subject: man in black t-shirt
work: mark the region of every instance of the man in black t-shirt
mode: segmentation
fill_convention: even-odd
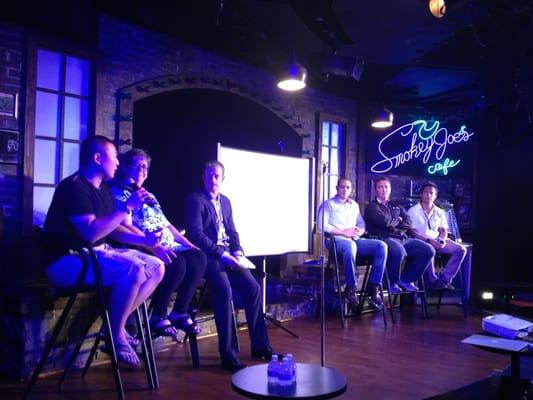
[[[111,287],[110,304],[110,318],[112,332],[119,360],[130,365],[139,364],[139,359],[129,343],[132,339],[125,330],[126,321],[129,315],[149,297],[164,275],[164,263],[159,259],[136,250],[114,248],[107,243],[107,238],[126,244],[152,246],[159,240],[156,234],[144,236],[137,235],[120,225],[130,211],[140,206],[149,195],[143,188],[135,192],[120,209],[115,209],[114,199],[105,182],[113,177],[118,166],[117,151],[112,141],[102,136],[91,136],[81,144],[80,155],[80,170],[62,181],[56,189],[44,225],[46,257],[49,263],[47,270],[48,278],[53,285],[62,287],[74,285],[80,273],[82,263],[80,257],[69,250],[74,247],[90,244],[94,247],[101,270],[104,284]],[[86,284],[94,284],[94,273],[90,267],[85,280]]]

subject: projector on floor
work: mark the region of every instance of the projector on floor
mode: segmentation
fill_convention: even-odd
[[[529,321],[511,316],[506,314],[496,314],[483,318],[482,325],[483,330],[498,336],[511,339],[521,338],[533,334],[533,323]]]

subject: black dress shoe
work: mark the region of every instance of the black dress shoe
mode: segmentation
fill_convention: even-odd
[[[222,359],[221,362],[221,368],[232,372],[236,372],[242,369],[248,367],[244,363],[237,359]]]
[[[357,313],[359,310],[359,300],[356,292],[356,288],[354,286],[346,285],[344,293],[345,293],[345,297],[347,301],[348,305],[352,312]]]
[[[255,359],[269,360],[270,361],[272,357],[273,351],[271,347],[267,347],[262,349],[257,350],[253,350],[251,353],[251,357]]]
[[[381,296],[380,297],[379,285],[372,283],[368,282],[367,286],[368,302],[371,308],[372,308],[376,310],[381,310],[383,307],[383,302]]]

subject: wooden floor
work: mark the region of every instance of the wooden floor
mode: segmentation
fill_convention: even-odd
[[[419,309],[403,308],[396,324],[385,328],[380,314],[367,314],[358,319],[350,319],[346,329],[341,329],[338,318],[329,317],[326,324],[326,366],[336,368],[348,378],[348,388],[342,399],[420,399],[447,392],[472,383],[506,367],[509,363],[507,357],[483,351],[460,343],[461,339],[481,329],[480,317],[463,318],[461,311],[457,306],[442,307],[440,315],[433,314],[431,320],[422,320]],[[202,367],[196,370],[191,367],[188,347],[181,344],[173,344],[165,347],[157,356],[161,387],[152,393],[147,388],[144,371],[122,371],[127,399],[192,399],[197,400],[212,399],[243,398],[231,389],[231,375],[218,367],[217,340],[213,337],[199,340]],[[76,371],[70,376],[60,392],[56,387],[56,376],[43,377],[38,381],[31,398],[38,399],[91,399],[114,398],[114,386],[109,364],[102,364],[91,368],[86,379],[82,380]],[[277,352],[292,352],[298,362],[320,364],[320,322],[314,319],[296,319],[283,324],[300,335],[296,340],[278,328],[269,328],[270,340]],[[23,385],[0,383],[0,390],[4,399],[20,398]],[[242,360],[250,365],[248,332],[244,329],[240,334]]]

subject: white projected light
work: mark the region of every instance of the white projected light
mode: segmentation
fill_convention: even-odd
[[[284,254],[291,252],[309,252],[310,234],[310,159],[273,155],[230,148],[219,145],[217,158],[225,165],[225,179],[221,192],[229,198],[232,204],[234,221],[240,236],[241,244],[247,256]]]

